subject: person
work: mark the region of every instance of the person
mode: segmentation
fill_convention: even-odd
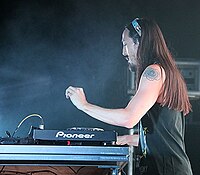
[[[109,109],[98,106],[88,102],[83,89],[82,88],[70,86],[66,89],[65,94],[77,108],[92,117],[96,119],[109,124],[128,128],[132,128],[141,121],[146,130],[146,136],[147,152],[146,157],[147,171],[142,174],[157,175],[192,175],[192,168],[188,157],[186,153],[184,140],[185,126],[185,117],[191,110],[191,105],[188,97],[186,85],[183,78],[176,65],[174,58],[168,48],[162,33],[157,23],[153,20],[146,18],[137,18],[124,28],[122,35],[122,45],[123,43],[122,55],[127,59],[130,69],[136,69],[136,92],[125,107],[117,109]],[[121,141],[125,143],[126,137],[122,137],[117,141],[119,145]]]

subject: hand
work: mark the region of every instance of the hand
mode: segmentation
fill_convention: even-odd
[[[117,140],[116,144],[119,145],[127,145],[125,144],[132,146],[138,146],[139,142],[139,135],[137,134],[133,134],[135,135],[129,135],[117,136]]]
[[[78,109],[82,110],[87,103],[87,101],[85,95],[85,94],[82,88],[80,88],[69,86],[66,90],[65,92],[66,98],[71,100],[71,101]]]

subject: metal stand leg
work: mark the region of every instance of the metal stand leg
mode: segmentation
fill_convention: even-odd
[[[130,155],[128,165],[128,175],[134,175],[135,168],[134,163],[134,147],[132,146],[130,146]]]
[[[135,169],[134,161],[135,163],[134,158],[134,147],[133,146],[129,146],[129,152],[130,150],[129,155],[128,170],[128,175],[134,175]],[[133,129],[130,129],[129,132],[130,135],[133,135],[134,131]]]

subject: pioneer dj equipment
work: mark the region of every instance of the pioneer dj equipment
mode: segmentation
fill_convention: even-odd
[[[104,131],[103,129],[97,128],[68,128],[70,129],[62,130],[43,130],[35,129],[33,132],[33,138],[36,144],[64,145],[111,145],[115,144],[117,135],[118,134],[114,131]]]

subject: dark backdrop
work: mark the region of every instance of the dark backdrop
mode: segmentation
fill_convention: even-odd
[[[87,95],[88,101],[105,107],[114,108],[125,106],[128,102],[126,68],[127,64],[121,54],[121,33],[125,24],[129,23],[133,18],[147,16],[155,19],[161,27],[169,46],[177,60],[200,60],[200,54],[199,50],[200,40],[200,18],[198,1],[176,0],[171,1],[155,0],[98,0],[34,0],[30,1],[24,0],[19,1],[7,0],[2,0],[0,3],[0,136],[4,136],[6,130],[12,133],[19,122],[28,115],[34,113],[38,113],[44,117],[46,129],[63,129],[76,126],[85,127],[98,127],[111,130],[115,130],[121,134],[127,132],[125,128],[111,126],[98,121],[77,110],[69,101],[65,99],[65,88],[71,85],[83,87]],[[19,136],[26,136],[31,125],[38,125],[38,119],[34,118],[26,121],[21,127],[16,135]],[[191,134],[186,138],[190,138],[188,142],[188,147],[192,147],[193,139],[190,137],[195,135]],[[195,103],[195,107],[194,112],[199,106],[199,102]],[[199,129],[199,126],[195,126],[195,131]],[[189,149],[192,156],[193,154],[192,149]],[[200,115],[196,111],[195,115]]]

